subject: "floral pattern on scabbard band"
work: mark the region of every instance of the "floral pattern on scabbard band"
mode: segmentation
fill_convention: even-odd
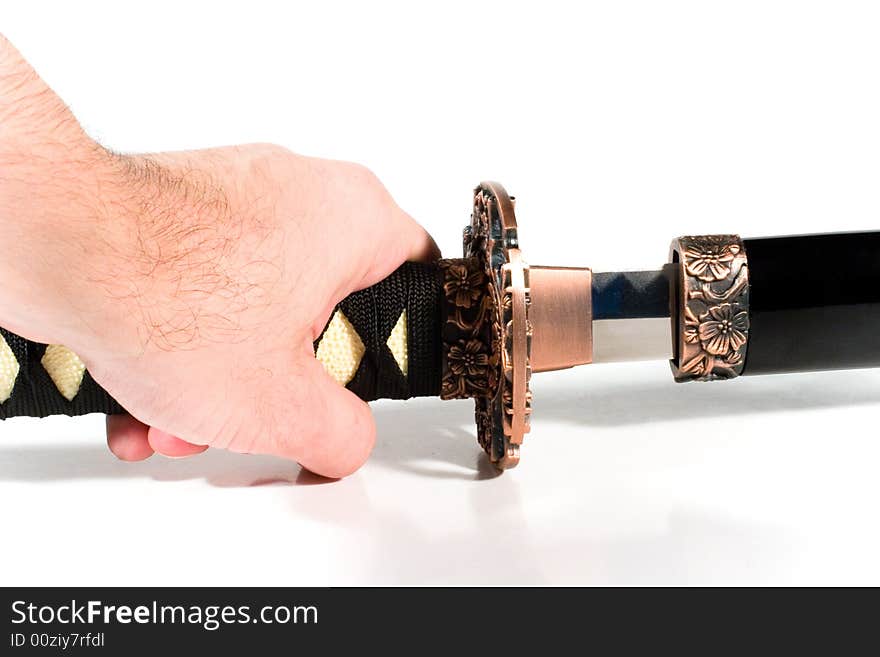
[[[678,265],[677,278],[673,283],[673,340],[674,352],[671,364],[676,381],[729,379],[738,376],[744,369],[749,333],[749,286],[747,258],[743,241],[736,235],[683,236],[674,241],[671,248],[671,260]]]

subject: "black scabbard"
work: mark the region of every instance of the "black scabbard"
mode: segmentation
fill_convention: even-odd
[[[744,240],[748,262],[750,291],[749,308],[750,329],[743,375],[860,368],[880,366],[880,232],[861,232],[748,239]]]

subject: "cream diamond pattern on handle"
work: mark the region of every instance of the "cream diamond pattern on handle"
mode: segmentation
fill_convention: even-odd
[[[20,365],[15,357],[13,352],[4,338],[0,335],[0,403],[7,401],[11,395],[20,369]]]
[[[48,345],[40,363],[47,372],[58,390],[68,401],[72,401],[78,392],[82,382],[85,371],[85,365],[73,351],[61,345]]]
[[[341,310],[336,310],[319,341],[315,356],[322,364],[327,372],[339,383],[344,386],[354,377],[365,351],[365,346],[353,326]]]
[[[404,309],[392,330],[386,343],[397,363],[403,375],[406,376],[408,372],[407,330],[407,321],[406,310]]]

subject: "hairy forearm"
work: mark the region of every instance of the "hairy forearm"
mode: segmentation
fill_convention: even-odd
[[[9,154],[0,172],[0,241],[9,246],[0,266],[0,274],[9,283],[0,290],[0,322],[25,336],[42,341],[65,342],[89,352],[92,341],[119,338],[126,349],[186,349],[199,339],[234,340],[241,329],[241,310],[252,309],[274,277],[263,256],[256,255],[271,226],[261,219],[258,200],[243,204],[236,191],[181,154],[166,157],[123,156],[111,153],[92,143],[72,147],[60,145],[45,156]],[[230,195],[234,195],[235,210],[231,207]]]
[[[278,214],[276,189],[270,183],[269,159],[283,149],[267,146],[244,149],[232,147],[205,151],[124,158],[120,163],[128,200],[128,219],[121,242],[131,255],[122,264],[130,298],[137,301],[141,317],[139,342],[154,349],[192,349],[204,342],[237,343],[285,317],[281,309],[268,301],[276,293],[291,297],[294,291],[290,280],[283,279],[283,261],[297,252],[296,245],[285,239],[286,217]],[[118,276],[105,277],[105,285],[113,297],[112,287]]]
[[[0,242],[6,246],[0,262],[0,271],[4,284],[0,289],[0,322],[30,338],[56,340],[82,328],[76,310],[76,301],[84,295],[85,282],[96,245],[93,239],[107,219],[102,214],[107,202],[106,189],[112,185],[109,155],[98,146],[84,141],[71,144],[43,142],[25,150],[7,142],[0,147]]]

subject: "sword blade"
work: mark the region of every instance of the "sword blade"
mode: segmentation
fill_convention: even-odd
[[[593,363],[669,359],[672,351],[670,313],[670,280],[674,273],[674,265],[666,265],[662,270],[619,272],[596,272],[592,273]]]
[[[628,319],[670,317],[670,267],[659,270],[622,272],[592,272],[592,311],[594,320]]]

